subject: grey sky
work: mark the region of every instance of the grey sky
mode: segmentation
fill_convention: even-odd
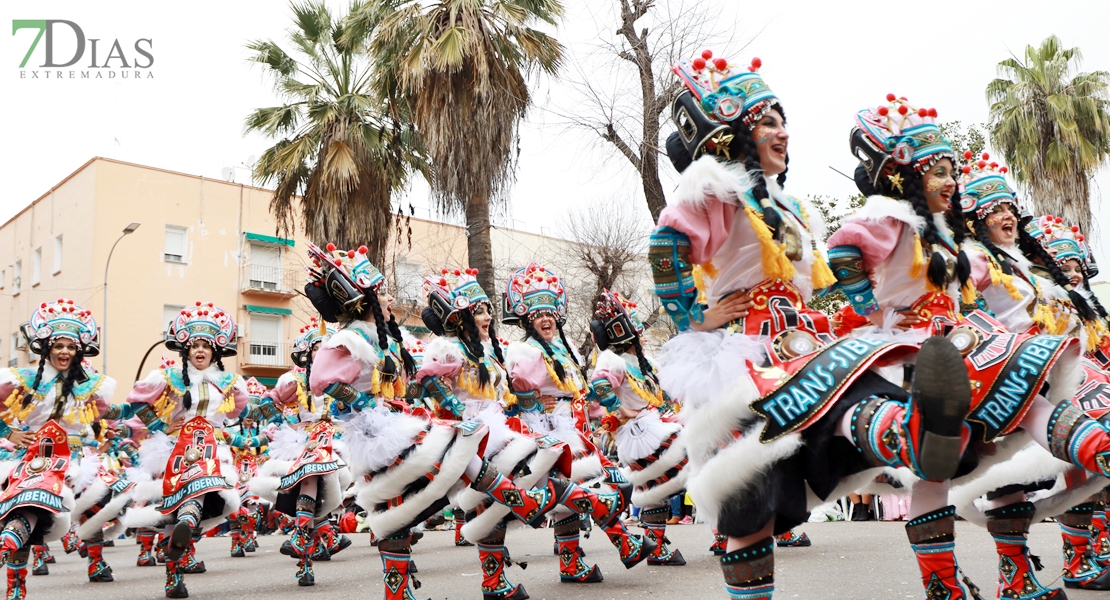
[[[88,38],[100,38],[101,63],[112,40],[118,38],[129,61],[138,58],[132,47],[136,38],[152,38],[154,80],[21,79],[18,67],[35,33],[26,30],[4,37],[0,78],[4,83],[3,105],[9,139],[3,166],[7,191],[0,200],[0,221],[8,218],[96,154],[219,179],[222,169],[261,153],[268,141],[242,134],[242,119],[252,108],[276,104],[261,70],[246,64],[245,41],[258,38],[281,39],[290,22],[287,4],[276,0],[195,1],[187,4],[123,0],[92,2],[60,0],[46,4],[0,2],[0,23],[20,19],[63,19],[79,23]],[[795,195],[822,194],[844,198],[855,191],[852,183],[829,169],[829,165],[850,173],[855,161],[847,151],[848,128],[855,110],[880,102],[888,91],[907,96],[914,104],[937,108],[942,121],[984,122],[988,116],[984,92],[998,61],[1054,33],[1067,45],[1082,48],[1084,70],[1110,70],[1110,48],[1101,29],[1110,19],[1110,1],[1082,1],[982,3],[940,0],[928,3],[783,1],[771,3],[705,3],[720,19],[709,28],[723,30],[736,23],[735,48],[759,34],[743,53],[713,48],[738,63],[760,56],[766,81],[784,101],[791,133],[788,191]],[[537,104],[524,131],[512,209],[517,225],[533,231],[554,231],[563,213],[589,202],[643,200],[632,168],[589,134],[567,132],[549,107],[566,106],[566,87],[557,81],[536,86]],[[555,33],[578,57],[592,51],[599,35],[610,36],[616,25],[594,23],[606,11],[601,0],[569,0],[567,23]],[[1096,223],[1105,214],[1099,188],[1107,189],[1110,179],[1104,171],[1095,180]],[[1099,230],[1093,237],[1099,263],[1110,266],[1110,254]],[[415,205],[425,207],[426,186],[418,181],[410,194]],[[27,72],[44,60],[41,48],[29,59]],[[237,180],[248,181],[245,169],[236,170]]]

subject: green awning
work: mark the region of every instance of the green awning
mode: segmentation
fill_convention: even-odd
[[[254,233],[246,232],[245,235],[246,240],[279,245],[285,245],[289,247],[294,247],[295,243],[294,240]]]
[[[254,377],[258,382],[266,386],[271,388],[277,384],[278,378],[268,377]]]
[[[290,309],[253,305],[244,305],[244,308],[251,313],[267,314],[284,315],[291,315],[292,311]]]

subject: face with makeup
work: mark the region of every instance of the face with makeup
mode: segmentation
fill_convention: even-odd
[[[492,320],[490,305],[484,302],[478,305],[473,311],[473,315],[481,340],[487,340],[490,338],[489,331],[489,326]]]
[[[211,366],[213,357],[213,349],[207,340],[195,340],[190,346],[188,352],[188,359],[190,364],[198,371],[202,371]]]
[[[1072,286],[1076,287],[1082,284],[1084,280],[1083,272],[1079,261],[1075,259],[1069,259],[1060,265],[1061,270],[1068,279]]]
[[[51,345],[49,355],[49,362],[53,368],[60,372],[64,372],[69,369],[77,353],[77,344],[74,340],[63,337],[58,337]]]
[[[787,167],[787,152],[789,136],[782,116],[776,109],[771,109],[758,121],[752,129],[752,137],[756,144],[761,166],[766,176],[773,177],[785,172]]]
[[[558,333],[558,331],[554,314],[548,311],[544,311],[539,313],[532,318],[532,324],[536,331],[543,340],[549,343],[553,341]]]
[[[952,160],[944,158],[938,161],[923,174],[922,182],[925,198],[931,213],[943,213],[949,209],[951,199],[957,188]]]
[[[1015,244],[1018,236],[1018,219],[1012,204],[1004,203],[995,207],[987,216],[985,221],[989,239],[997,246],[1009,247]]]

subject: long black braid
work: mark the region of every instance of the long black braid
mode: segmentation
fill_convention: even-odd
[[[462,342],[469,359],[478,364],[479,387],[484,388],[490,383],[491,377],[484,360],[484,350],[474,316],[469,310],[460,311],[461,329],[459,338]]]
[[[63,375],[61,392],[60,397],[55,399],[55,406],[51,418],[56,420],[62,417],[66,401],[72,392],[74,386],[78,379],[84,377],[82,362],[84,358],[84,350],[79,348],[71,360],[69,368]]]
[[[305,381],[311,382],[311,371],[313,359],[312,356],[313,346],[322,343],[318,341],[310,344],[306,353],[305,370]],[[307,395],[308,409],[309,413],[315,412],[314,409],[313,395],[309,389]]]
[[[405,372],[411,374],[415,374],[416,370],[415,361],[404,345],[404,341],[400,327],[396,320],[395,316],[391,311],[390,317],[387,323],[390,332],[393,338],[397,341]]]
[[[637,335],[630,343],[631,347],[635,348],[639,367],[644,377],[652,380],[656,383],[658,383],[658,378],[645,354],[642,346],[640,337]]]
[[[1102,320],[1110,319],[1110,315],[1102,305],[1091,288],[1089,282],[1089,272],[1087,268],[1081,266],[1081,270],[1084,279],[1082,284],[1088,293],[1087,295],[1093,307]]]
[[[182,349],[180,354],[182,362],[182,376],[184,388],[184,394],[182,400],[186,410],[191,409],[192,404],[191,387],[189,372],[189,368],[190,364],[189,359],[189,353],[188,346]]]
[[[539,343],[548,357],[552,359],[553,369],[559,380],[557,383],[562,383],[566,377],[566,373],[560,361],[557,360],[548,342],[544,340],[542,336],[540,336],[529,318],[525,317],[521,322],[525,331],[525,337],[530,338]]]
[[[971,265],[970,260],[963,248],[963,244],[966,238],[966,231],[962,209],[961,195],[958,186],[949,201],[949,209],[945,214],[946,221],[951,232],[958,251],[956,259],[956,276],[961,289],[970,282],[971,275]]]
[[[588,381],[587,369],[583,364],[579,362],[575,351],[566,338],[563,329],[562,325],[557,323],[557,328],[559,332],[559,335],[563,345],[566,349],[568,355],[581,373],[584,380]]]
[[[760,161],[757,142],[752,138],[752,129],[743,123],[742,119],[736,119],[730,123],[734,136],[729,149],[730,156],[743,163],[750,177],[752,184],[751,192],[756,200],[761,204],[763,221],[772,231],[773,237],[777,239],[780,235],[783,222],[781,216],[775,208],[766,187],[763,169]],[[786,171],[778,175],[777,181],[781,187],[786,182]],[[785,115],[780,105],[776,105],[771,108],[777,111],[785,122]]]
[[[501,347],[501,345],[496,333],[493,320],[491,320],[488,329],[490,340],[494,355],[498,362],[504,365],[505,361]]]
[[[1013,275],[1014,271],[1010,262],[1011,258],[995,244],[991,241],[985,221],[981,219],[976,219],[972,221],[976,238],[992,255],[998,263],[1002,271],[1007,275]]]
[[[366,306],[360,316],[364,318],[367,308],[372,312],[377,333],[378,344],[384,358],[384,363],[382,369],[382,373],[393,375],[397,375],[397,367],[388,353],[389,345],[389,339],[388,326],[377,296],[374,292],[365,294]]]
[[[21,407],[26,408],[32,401],[34,396],[37,392],[38,387],[41,382],[45,366],[49,359],[49,345],[47,344],[43,351],[40,354],[39,364],[32,387],[31,394],[26,395],[22,400]]]
[[[1099,317],[1085,297],[1071,285],[1070,281],[1047,250],[1022,227],[1018,227],[1018,247],[1030,260],[1039,259],[1051,276],[1054,282],[1068,293],[1069,298],[1076,310],[1078,315],[1083,322],[1090,322],[1097,321]]]

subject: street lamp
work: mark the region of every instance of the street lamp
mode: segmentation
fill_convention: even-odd
[[[108,271],[112,255],[117,244],[126,236],[132,233],[139,228],[140,222],[133,222],[124,228],[120,236],[115,242],[111,248],[106,262],[103,286],[103,316],[101,324],[100,339],[102,354],[102,373],[107,375],[107,357],[106,338],[108,306]]]

